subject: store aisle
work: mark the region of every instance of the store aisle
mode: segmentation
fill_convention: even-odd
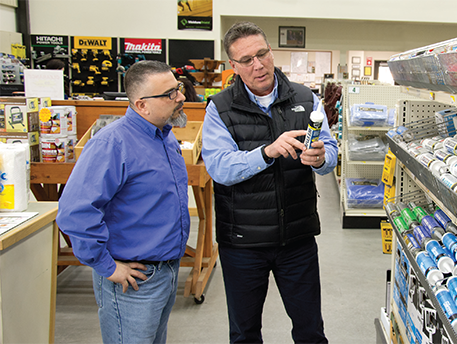
[[[364,344],[376,342],[374,319],[379,317],[381,307],[385,306],[385,280],[386,270],[390,268],[391,256],[383,254],[380,230],[366,229],[342,229],[340,219],[339,196],[334,176],[316,176],[320,196],[318,205],[322,226],[322,233],[318,238],[321,272],[323,311],[325,331],[331,344]],[[221,344],[228,342],[228,324],[221,270],[219,263],[214,270],[205,292],[205,302],[200,305],[195,304],[193,298],[183,298],[184,282],[191,268],[182,268],[180,274],[177,300],[172,312],[169,323],[168,344],[193,343]],[[102,343],[98,322],[97,309],[93,295],[90,269],[86,267],[70,267],[58,277],[55,343]],[[279,294],[272,278],[264,312],[263,331],[265,344],[293,343],[290,334],[291,325],[282,305]],[[197,227],[193,218],[192,227]],[[190,243],[196,239],[191,236]]]

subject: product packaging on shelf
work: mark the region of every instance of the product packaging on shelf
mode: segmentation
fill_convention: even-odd
[[[386,105],[377,105],[373,103],[367,103],[363,104],[356,104],[351,107],[349,122],[351,126],[361,126],[365,127],[370,126],[375,126],[380,127],[387,126],[388,120],[388,109]]]
[[[384,190],[384,184],[378,179],[352,178],[346,178],[347,198],[347,204],[348,208],[383,208]]]
[[[25,145],[19,144],[0,144],[0,169],[1,173],[0,184],[0,211],[11,211],[18,212],[26,210],[28,205],[29,188],[28,187],[29,178],[27,176],[27,166],[26,149]]]
[[[66,135],[76,135],[76,110],[74,106],[52,106],[42,108],[39,113],[40,123],[40,133],[43,134]]]
[[[56,163],[71,162],[75,162],[75,156],[74,147],[75,149],[76,136],[57,135],[49,134],[41,134],[41,143],[42,161],[48,163]]]

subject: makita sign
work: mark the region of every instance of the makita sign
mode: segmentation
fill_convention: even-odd
[[[162,39],[125,39],[124,43],[125,53],[132,53],[153,54],[162,54]]]

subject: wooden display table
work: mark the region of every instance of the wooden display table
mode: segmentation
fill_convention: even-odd
[[[26,222],[14,228],[0,236],[0,336],[0,343],[54,343],[56,296],[56,270],[57,248],[55,239],[58,235],[59,231],[55,222],[57,211],[57,202],[31,202],[26,212],[38,212],[39,214]]]
[[[193,267],[185,285],[184,296],[193,295],[197,303],[203,302],[203,292],[210,276],[218,255],[217,243],[213,243],[212,232],[212,181],[206,170],[204,163],[201,161],[194,165],[186,165],[188,174],[188,185],[192,186],[193,191],[196,202],[199,221],[197,243],[195,248],[187,246],[185,255],[182,259],[181,266],[189,267]],[[38,201],[51,200],[57,201],[74,166],[74,163],[31,163],[31,188]],[[71,265],[82,265],[72,253],[71,244],[68,238],[64,236],[68,247],[61,248],[59,243],[57,244],[58,250],[58,255],[57,266],[64,267]],[[59,242],[60,236],[55,239]]]

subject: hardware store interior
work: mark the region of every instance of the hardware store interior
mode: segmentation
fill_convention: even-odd
[[[223,44],[225,34],[236,22],[253,22],[265,32],[276,68],[292,82],[307,86],[321,101],[327,117],[329,138],[337,143],[336,167],[326,175],[314,173],[321,233],[317,237],[322,313],[325,335],[329,343],[457,343],[457,236],[457,25],[450,0],[437,0],[432,10],[426,1],[379,2],[368,6],[365,0],[316,2],[240,0],[223,3],[217,0],[149,1],[0,0],[0,166],[2,179],[0,185],[0,343],[103,343],[90,266],[83,265],[73,254],[70,238],[57,227],[58,202],[71,173],[94,131],[123,117],[129,105],[123,83],[125,74],[136,61],[155,60],[170,64],[175,77],[189,79],[196,92],[194,102],[183,103],[188,122],[186,127],[172,129],[180,144],[188,175],[190,234],[178,274],[176,300],[168,320],[167,343],[230,343],[230,333],[226,291],[216,235],[216,187],[202,159],[202,138],[208,97],[232,86],[237,64],[230,63]],[[292,343],[292,324],[277,286],[276,277],[271,273],[262,314],[262,335],[264,343]],[[63,64],[54,71],[47,64],[52,60]],[[250,60],[261,64],[260,51]],[[5,176],[15,175],[10,186]]]

